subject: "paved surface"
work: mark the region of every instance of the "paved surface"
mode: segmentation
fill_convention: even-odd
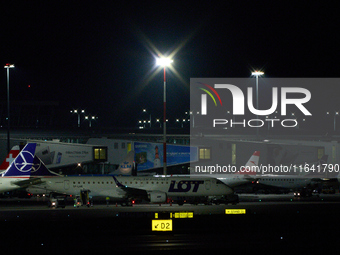
[[[136,205],[132,207],[125,207],[113,205],[97,204],[90,208],[86,207],[74,208],[70,202],[65,209],[60,208],[54,209],[48,208],[45,201],[34,199],[0,199],[0,211],[1,243],[3,248],[9,249],[15,254],[33,249],[36,254],[54,254],[82,252],[107,253],[108,248],[112,253],[130,251],[153,253],[166,252],[211,252],[216,251],[250,252],[282,253],[293,252],[328,252],[337,249],[340,211],[340,195],[328,195],[306,199],[296,199],[289,195],[245,195],[240,197],[241,202],[237,205],[186,205],[182,206],[174,205]],[[151,221],[154,217],[155,211],[164,216],[168,212],[186,211],[194,212],[192,219],[173,219],[173,232],[151,232]],[[225,215],[225,209],[246,209],[246,214],[238,215]]]

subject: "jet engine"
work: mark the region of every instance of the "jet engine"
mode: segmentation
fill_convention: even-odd
[[[167,201],[167,197],[166,193],[158,191],[148,191],[147,193],[149,201],[152,203],[163,203]]]

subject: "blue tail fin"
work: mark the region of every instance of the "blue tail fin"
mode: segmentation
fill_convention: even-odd
[[[22,150],[15,159],[10,165],[6,171],[3,176],[6,177],[16,176],[21,177],[26,176],[30,176],[33,164],[34,154],[35,156],[36,143],[28,143]]]
[[[31,172],[31,177],[42,177],[61,176],[57,174],[50,171],[40,159],[39,157],[35,156],[33,162],[33,166]]]

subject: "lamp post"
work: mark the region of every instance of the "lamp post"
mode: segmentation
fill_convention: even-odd
[[[170,66],[170,64],[174,61],[169,58],[165,58],[163,57],[157,59],[157,65],[162,66],[164,69],[164,78],[163,105],[163,174],[165,175],[167,174],[166,153],[166,66]]]
[[[260,71],[256,71],[252,72],[252,75],[256,77],[256,106],[257,110],[259,109],[258,104],[258,77],[264,74],[264,72]],[[256,130],[257,132],[257,137],[259,134],[259,130],[257,126]],[[258,115],[257,118],[258,120]]]
[[[96,117],[94,116],[89,115],[91,116],[85,116],[85,120],[88,120],[89,122],[89,126],[91,129],[92,125],[92,121],[96,119]]]
[[[339,114],[339,112],[335,112],[334,117],[334,131],[336,131],[336,118]]]
[[[339,112],[337,110],[334,114],[333,126],[333,130],[336,131],[336,117],[339,116]],[[330,115],[330,112],[326,112],[326,115]]]
[[[9,88],[9,69],[15,67],[14,64],[11,64],[7,63],[4,67],[6,70],[7,68],[7,122],[7,151],[9,154],[10,150],[10,105]]]
[[[80,122],[81,118],[81,114],[85,114],[85,110],[80,110],[80,112],[77,108],[76,110],[71,110],[70,113],[74,113],[78,115],[78,120],[77,125],[78,123],[78,128],[79,128],[81,123]]]

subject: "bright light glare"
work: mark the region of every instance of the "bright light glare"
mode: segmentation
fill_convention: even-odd
[[[257,76],[264,75],[264,72],[260,71],[255,71],[251,73],[253,74],[251,75],[253,75]]]
[[[162,66],[170,66],[170,64],[174,61],[169,58],[157,58],[157,62],[156,60],[157,65]]]

